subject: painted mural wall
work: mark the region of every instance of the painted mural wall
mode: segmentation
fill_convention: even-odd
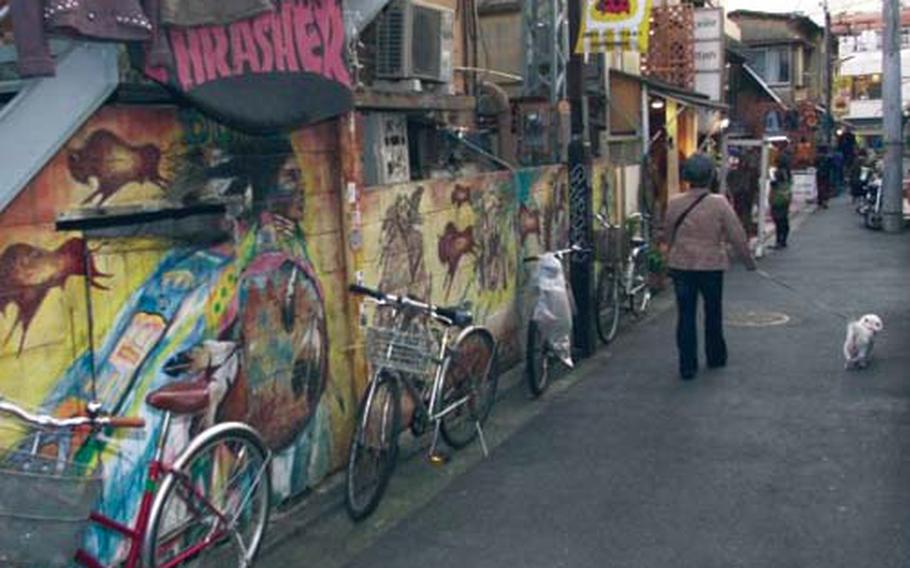
[[[520,361],[529,298],[523,292],[532,268],[521,263],[522,257],[565,246],[568,233],[568,187],[565,169],[559,166],[363,189],[352,194],[342,188],[338,124],[330,122],[280,136],[253,138],[227,130],[195,113],[171,108],[110,106],[97,113],[0,216],[0,394],[32,407],[63,416],[79,413],[94,398],[112,413],[145,417],[147,429],[89,445],[83,437],[40,437],[18,431],[0,431],[0,442],[11,447],[35,444],[45,454],[105,464],[103,514],[127,523],[135,516],[148,462],[162,424],[162,413],[143,403],[148,392],[187,378],[173,369],[225,347],[240,355],[210,375],[212,404],[201,416],[179,418],[168,440],[168,457],[176,457],[193,435],[215,421],[240,420],[258,428],[275,456],[273,482],[275,502],[299,494],[344,465],[358,400],[368,378],[358,348],[357,305],[345,290],[359,272],[366,284],[427,298],[438,304],[470,303],[478,321],[491,327],[499,340],[499,362],[502,368]],[[190,206],[214,201],[237,203],[213,225],[189,231],[155,231],[151,225],[127,224],[99,233],[55,230],[58,217],[101,205],[117,212],[131,207]],[[87,537],[88,548],[108,563],[122,553],[122,543],[98,529]],[[596,199],[602,199],[613,176],[602,163],[593,170]]]
[[[213,379],[211,407],[200,417],[179,419],[169,440],[169,454],[177,454],[193,434],[215,421],[242,420],[258,428],[275,456],[273,479],[276,500],[300,493],[343,462],[354,403],[350,380],[349,329],[345,316],[344,272],[337,186],[337,144],[334,124],[326,124],[279,137],[253,139],[224,129],[194,113],[168,108],[105,108],[92,118],[0,216],[0,394],[57,415],[75,414],[93,397],[114,413],[143,416],[149,425],[141,434],[125,435],[110,444],[85,444],[83,439],[40,438],[41,452],[92,461],[104,454],[105,480],[103,512],[125,522],[135,515],[146,463],[161,425],[162,414],[143,403],[148,392],[183,378],[168,372],[170,363],[194,357],[214,345],[229,345],[243,363],[221,371]],[[56,217],[94,204],[119,209],[139,205],[203,203],[214,200],[238,200],[249,205],[223,221],[226,240],[154,233],[141,225],[125,225],[103,235],[55,231]],[[104,559],[114,559],[121,545],[100,530],[89,537],[89,546]],[[3,432],[6,446],[35,442],[16,432]]]
[[[357,205],[362,226],[357,227],[359,248],[353,273],[359,273],[365,284],[393,293],[407,293],[443,305],[470,304],[478,322],[491,328],[498,341],[498,362],[501,368],[508,368],[521,360],[531,299],[527,286],[534,266],[522,263],[524,257],[567,246],[569,228],[568,181],[565,166],[548,166],[449,180],[433,180],[367,188],[361,192]],[[605,160],[596,160],[590,171],[594,210],[606,214],[613,223],[621,223],[625,216],[624,186],[633,182],[637,191],[637,179],[627,180],[621,169],[610,166]]]
[[[359,206],[363,212],[363,246],[356,269],[362,274],[365,283],[393,293],[407,293],[443,305],[470,305],[478,322],[491,328],[498,340],[498,362],[502,368],[518,362],[523,346],[521,329],[527,317],[524,290],[532,268],[520,262],[523,257],[564,246],[568,236],[567,178],[563,166],[541,168],[483,175],[455,180],[434,180],[368,188],[363,191]]]

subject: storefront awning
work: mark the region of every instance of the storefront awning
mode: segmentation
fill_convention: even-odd
[[[688,106],[700,107],[707,109],[725,111],[729,109],[728,105],[710,100],[706,95],[676,86],[654,78],[635,75],[616,70],[610,70],[611,74],[616,74],[631,78],[636,80],[647,86],[650,94],[673,100]]]

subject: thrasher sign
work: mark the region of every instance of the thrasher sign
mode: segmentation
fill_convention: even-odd
[[[147,75],[177,91],[191,103],[220,121],[243,130],[258,132],[284,130],[326,119],[344,112],[352,108],[351,78],[345,59],[345,40],[341,0],[280,0],[275,3],[275,10],[224,25],[166,28],[164,35],[172,54],[168,65],[144,68]]]

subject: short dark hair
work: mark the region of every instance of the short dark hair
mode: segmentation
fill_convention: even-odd
[[[709,187],[714,179],[716,172],[716,167],[714,161],[707,155],[703,153],[695,153],[685,161],[682,172],[683,180],[688,182],[696,187]]]

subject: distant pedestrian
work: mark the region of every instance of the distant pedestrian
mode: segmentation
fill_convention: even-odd
[[[795,151],[795,167],[800,168],[813,166],[813,150],[812,145],[804,135],[797,144]]]
[[[722,309],[723,273],[729,266],[727,243],[733,245],[751,271],[756,268],[743,227],[725,197],[711,194],[708,189],[716,173],[714,162],[705,154],[695,154],[684,163],[683,179],[691,185],[689,191],[672,199],[669,204],[662,228],[662,241],[669,247],[668,264],[674,283],[678,314],[676,337],[679,355],[679,372],[683,380],[692,380],[698,369],[696,316],[699,294],[704,298],[705,322],[705,349],[707,366],[711,368],[723,367],[727,362],[727,347],[724,339]]]
[[[857,143],[855,135],[850,129],[844,129],[839,138],[838,146],[843,156],[844,162],[844,175],[847,188],[851,190],[855,181],[855,177],[858,173],[857,162]]]
[[[819,146],[815,164],[816,170],[817,192],[817,204],[822,209],[827,209],[829,200],[832,194],[834,179],[833,171],[834,161],[829,148],[826,144]]]
[[[840,150],[835,150],[831,152],[831,176],[832,180],[831,185],[831,196],[840,195],[845,183],[845,162],[843,154]]]
[[[771,191],[769,197],[769,203],[771,211],[771,215],[775,225],[776,239],[776,244],[777,248],[786,248],[790,230],[789,217],[792,198],[791,183],[789,177],[778,169],[771,182]]]

